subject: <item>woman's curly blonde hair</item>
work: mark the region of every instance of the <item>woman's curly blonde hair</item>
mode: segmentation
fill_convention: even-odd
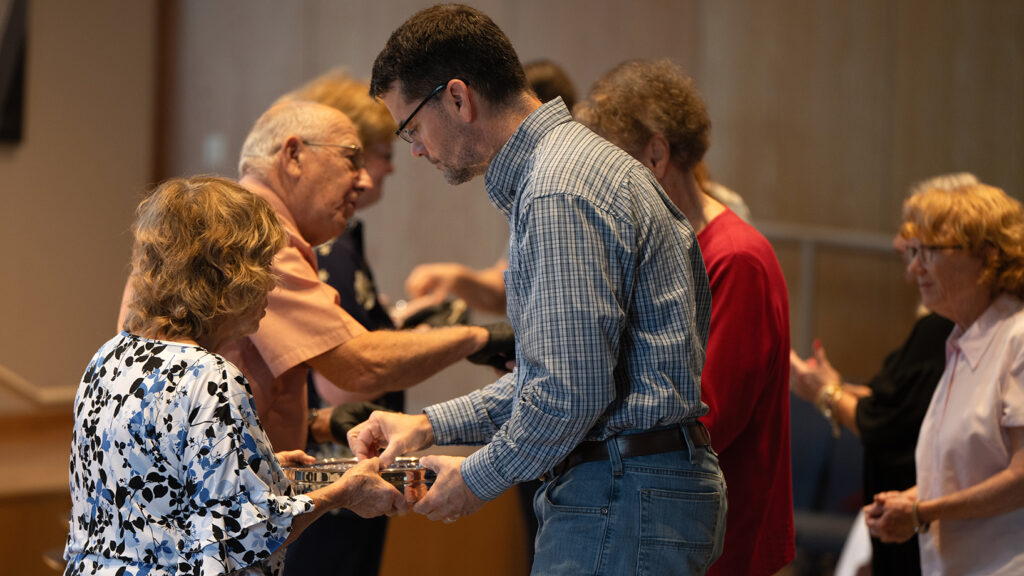
[[[300,100],[319,103],[341,110],[355,125],[364,149],[369,148],[378,143],[391,143],[396,136],[397,126],[386,107],[369,95],[369,83],[354,78],[342,69],[335,69],[316,78],[294,91],[282,97],[280,101]]]
[[[286,236],[270,204],[231,181],[220,177],[199,176],[168,180],[160,185],[139,204],[133,229],[134,239],[130,283],[132,294],[122,329],[135,334],[149,333],[168,338],[185,337],[197,340],[214,333],[226,322],[245,317],[264,305],[266,295],[274,287],[276,279],[271,270],[272,258],[285,245]]]
[[[917,191],[904,202],[902,223],[899,234],[906,239],[918,239],[925,244],[953,245],[964,247],[969,253],[982,259],[985,265],[979,283],[989,288],[995,296],[1006,292],[1024,300],[1024,211],[1020,202],[1009,196],[1002,189],[979,183],[949,188],[929,187]]]

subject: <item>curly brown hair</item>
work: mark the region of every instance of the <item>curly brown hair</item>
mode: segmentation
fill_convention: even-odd
[[[574,118],[636,157],[655,134],[662,134],[669,143],[672,160],[683,171],[690,171],[701,161],[709,146],[710,121],[705,104],[690,78],[685,75],[679,67],[667,59],[653,61],[632,60],[624,62],[603,75],[594,85],[585,99],[578,103],[573,110]]]
[[[123,329],[134,334],[153,333],[169,339],[184,337],[198,340],[214,333],[226,322],[248,316],[264,304],[266,294],[275,286],[276,279],[271,269],[272,258],[285,245],[286,236],[273,210],[267,202],[230,180],[208,176],[170,179],[161,184],[139,204],[133,229],[132,271],[129,279],[132,295],[127,308]]]
[[[927,187],[917,191],[904,202],[902,223],[899,234],[906,239],[919,239],[922,243],[962,246],[973,255],[981,258],[985,265],[979,283],[989,288],[993,295],[1008,293],[1024,300],[1024,210],[1021,203],[996,187],[978,183],[944,189],[940,187]]]

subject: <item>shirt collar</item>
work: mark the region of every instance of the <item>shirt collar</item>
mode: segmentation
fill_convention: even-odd
[[[976,370],[981,360],[992,342],[996,329],[1002,321],[1020,310],[1022,306],[1022,302],[1010,294],[1003,294],[998,296],[974,323],[965,332],[957,325],[950,335],[947,344],[947,350],[954,350],[959,349],[962,355],[972,370]]]
[[[490,200],[507,218],[510,216],[516,192],[521,186],[521,179],[528,173],[532,160],[532,152],[548,132],[560,124],[571,122],[572,118],[560,96],[533,111],[521,124],[490,163],[485,175],[485,182]]]
[[[260,197],[267,201],[276,214],[282,227],[288,234],[290,238],[290,244],[298,249],[305,259],[310,262],[313,267],[317,270],[317,261],[312,247],[299,232],[293,216],[282,199],[272,190],[261,183],[252,179],[243,179],[240,184],[255,195]]]

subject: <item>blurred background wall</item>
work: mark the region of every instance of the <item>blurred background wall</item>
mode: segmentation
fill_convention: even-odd
[[[671,58],[692,75],[707,101],[713,124],[709,166],[715,179],[744,195],[758,227],[773,241],[790,286],[795,346],[805,351],[812,336],[825,341],[833,363],[853,381],[874,374],[885,352],[900,344],[912,323],[917,291],[903,282],[900,262],[886,246],[898,223],[900,203],[909,185],[939,172],[966,170],[1020,198],[1024,189],[1024,4],[1016,0],[736,0],[729,2],[690,0],[472,0],[508,33],[524,61],[547,57],[565,66],[582,95],[603,71],[627,58]],[[0,146],[0,412],[11,427],[5,437],[39,437],[37,414],[47,413],[46,427],[58,429],[51,444],[28,451],[0,438],[0,454],[38,459],[48,473],[0,484],[0,494],[65,489],[70,397],[86,363],[98,346],[112,335],[130,247],[128,228],[139,195],[162,178],[201,172],[234,176],[238,150],[252,122],[276,97],[326,70],[340,66],[365,77],[389,33],[427,0],[291,0],[95,0],[29,0],[24,136],[20,143]],[[418,262],[447,260],[490,266],[504,251],[508,226],[488,203],[481,180],[450,188],[428,163],[410,158],[405,142],[395,143],[396,171],[387,181],[383,201],[364,213],[369,253],[382,292],[401,299],[404,276]],[[468,391],[490,380],[489,370],[460,364],[410,391],[411,409]]]

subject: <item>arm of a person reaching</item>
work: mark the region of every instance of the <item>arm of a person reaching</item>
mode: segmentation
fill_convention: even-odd
[[[483,269],[474,269],[459,263],[429,263],[416,266],[405,280],[406,293],[412,298],[421,298],[432,296],[436,302],[443,301],[447,295],[452,294],[466,301],[470,308],[495,314],[505,314],[506,297],[503,274],[507,267],[507,260],[501,259],[494,266]]]
[[[341,388],[335,385],[320,373],[313,370],[312,375],[314,386],[318,394],[326,405],[335,405],[356,402],[362,402],[374,400],[381,395],[372,391],[361,392],[357,392]]]
[[[365,332],[326,352],[310,359],[307,363],[337,387],[360,393],[380,394],[385,392],[404,389],[423,381],[448,366],[483,348],[488,342],[488,329],[477,326],[457,326],[420,332],[378,331]]]
[[[870,388],[844,383],[840,375],[828,361],[824,348],[816,339],[814,345],[814,356],[803,361],[795,351],[790,351],[790,389],[799,397],[813,404],[820,409],[826,405],[832,412],[833,417],[839,425],[847,427],[856,435],[860,435],[856,420],[856,411],[859,399],[870,394]]]
[[[488,444],[463,461],[460,469],[465,483],[480,500],[492,500],[516,483],[538,477],[564,458],[585,436],[616,399],[615,372],[626,305],[621,299],[628,291],[615,271],[631,268],[633,254],[610,241],[577,243],[578,238],[621,238],[627,234],[619,221],[580,197],[555,194],[533,199],[528,218],[521,219],[516,242],[517,257],[507,272],[517,297],[511,312],[516,314],[516,370],[485,389],[425,409],[439,444],[484,441]],[[444,486],[431,488],[441,496]]]

